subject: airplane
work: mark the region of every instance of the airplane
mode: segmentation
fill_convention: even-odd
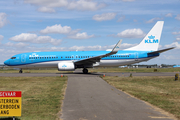
[[[115,66],[121,66],[128,65],[145,61],[158,57],[160,53],[173,49],[174,47],[169,48],[160,50],[158,50],[159,42],[160,44],[160,39],[164,23],[164,21],[157,21],[157,22],[154,26],[150,31],[139,44],[133,47],[127,49],[121,50],[119,50],[120,45],[122,41],[121,39],[110,52],[109,50],[106,51],[67,51],[45,52],[33,52],[18,54],[13,56],[9,59],[4,62],[5,65],[20,69],[18,73],[23,73],[22,69],[41,68],[56,68],[60,71],[73,71],[78,68],[83,68],[82,72],[86,74],[88,73],[88,68],[98,67]]]
[[[180,65],[174,65],[173,68],[180,67]]]

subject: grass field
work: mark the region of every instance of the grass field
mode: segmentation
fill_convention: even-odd
[[[95,69],[91,68],[89,69],[88,69],[90,73],[103,72],[103,73],[112,72],[180,72],[180,68],[157,68],[157,71],[154,71],[154,68],[93,68]],[[44,69],[42,70],[23,70],[23,73],[73,73],[73,71],[59,71],[56,69],[50,69],[46,70]],[[20,71],[18,70],[4,70],[0,69],[0,73],[17,73]]]
[[[17,119],[24,120],[54,120],[58,118],[58,113],[61,109],[61,104],[64,97],[64,92],[66,87],[67,81],[67,77],[62,77],[64,78],[58,77],[0,77],[0,91],[22,91],[22,115],[21,117],[17,117]],[[1,116],[0,120],[5,120]]]
[[[151,103],[151,104],[163,109],[168,112],[174,115],[179,119],[180,119],[180,81],[174,81],[174,77],[132,77],[104,77],[102,78],[110,84],[116,87],[116,88],[126,92],[140,99],[148,102]]]

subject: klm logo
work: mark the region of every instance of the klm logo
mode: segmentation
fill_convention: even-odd
[[[146,43],[159,43],[158,39],[155,39],[155,36],[151,36],[153,35],[147,37],[150,39],[146,39],[145,42]]]
[[[61,67],[67,67],[65,64]]]
[[[31,53],[33,54],[28,56],[31,57],[38,57],[40,56],[35,53]]]

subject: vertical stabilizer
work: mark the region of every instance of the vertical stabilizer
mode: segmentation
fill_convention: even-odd
[[[150,31],[140,43],[139,45],[126,49],[127,50],[143,51],[157,51],[158,49],[158,48],[160,41],[162,30],[164,22],[165,21],[158,21]]]

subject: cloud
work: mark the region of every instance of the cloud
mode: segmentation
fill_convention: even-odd
[[[25,3],[28,3],[34,5],[42,6],[51,8],[58,7],[63,7],[68,5],[68,1],[66,0],[24,0]]]
[[[41,7],[39,8],[38,9],[39,13],[40,12],[53,13],[55,12],[55,10],[51,8],[45,7]]]
[[[4,36],[0,35],[0,41],[3,40]]]
[[[180,44],[178,42],[174,42],[168,45],[165,45],[166,48],[172,47],[176,47],[176,49],[180,49]]]
[[[148,23],[152,23],[157,20],[162,20],[162,18],[161,18],[155,17],[157,18],[153,18],[145,22]]]
[[[7,17],[6,13],[0,13],[0,28],[4,26],[7,22],[6,15]]]
[[[96,36],[92,35],[88,35],[86,32],[78,33],[81,29],[72,30],[70,26],[63,26],[62,28],[61,24],[58,25],[57,23],[56,25],[50,26],[48,26],[44,29],[40,31],[40,33],[45,34],[54,33],[61,34],[65,34],[69,35],[66,37],[73,39],[88,39]]]
[[[98,4],[97,2],[93,2],[90,0],[79,0],[77,1],[73,1],[68,4],[67,8],[73,10],[71,9],[76,10],[86,11],[84,10],[91,11],[95,11],[102,8],[106,6],[106,5],[107,4],[103,3]]]
[[[9,42],[7,43],[6,43],[3,45],[10,47],[20,47],[20,48],[28,46],[29,44],[24,43],[20,42],[15,44],[16,43]]]
[[[50,26],[48,26],[44,29],[39,32],[45,34],[52,33],[56,33],[63,34],[67,34],[71,32],[71,27],[70,26],[66,26],[62,27],[60,23],[59,26],[57,23],[56,25]]]
[[[145,33],[140,29],[139,28],[137,29],[133,28],[135,29],[127,29],[121,32],[116,35],[107,35],[110,36],[116,37],[129,38],[141,38],[145,36]]]
[[[121,16],[118,20],[118,22],[122,22],[125,18],[125,16]]]
[[[69,48],[69,50],[74,51],[78,50],[82,51],[85,50],[83,51],[88,51],[103,50],[109,50],[114,48],[115,44],[114,45],[100,46],[101,45],[89,46],[73,46]],[[121,50],[124,49],[135,46],[136,45],[138,44],[132,44],[124,43],[122,44],[121,44],[120,48]]]
[[[26,33],[21,33],[20,35],[16,35],[16,36],[10,38],[9,40],[17,42],[25,42],[36,43],[40,44],[45,43],[50,43],[54,45],[57,45],[61,43],[63,41],[59,39],[54,39],[49,36],[37,36],[36,34]]]
[[[100,15],[95,15],[93,16],[93,20],[100,21],[105,21],[114,19],[116,15],[116,13],[104,13]]]
[[[38,36],[36,34],[24,33],[19,34],[21,35],[17,35],[15,36],[10,38],[10,40],[17,42],[29,42],[37,38]]]
[[[173,35],[177,35],[180,34],[180,30],[179,32],[172,32]]]
[[[55,9],[53,8],[59,8],[63,7],[67,9],[73,10],[86,11],[95,11],[102,8],[106,6],[106,4],[104,3],[100,3],[94,2],[90,0],[79,0],[75,1],[61,0],[24,0],[25,4],[26,3],[38,6],[40,6],[39,10],[38,8],[38,11],[43,12],[55,12]]]
[[[178,14],[175,18],[175,19],[180,20],[180,14]]]
[[[176,37],[176,40],[179,41],[180,41],[180,36]]]
[[[84,39],[88,39],[96,36],[92,35],[89,35],[85,32],[82,33],[77,33],[73,35],[68,36],[68,38],[75,39],[80,39],[78,40]]]
[[[172,17],[172,13],[169,13],[164,16],[166,17]]]
[[[128,2],[132,2],[136,0],[123,0],[121,1]]]

